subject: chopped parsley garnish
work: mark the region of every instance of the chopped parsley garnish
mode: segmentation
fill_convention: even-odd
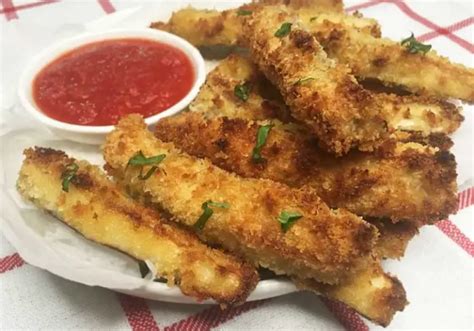
[[[67,165],[64,172],[63,172],[61,177],[62,179],[62,190],[66,192],[69,192],[69,186],[71,181],[76,175],[77,171],[79,168],[78,164],[72,163],[68,165]]]
[[[282,24],[279,29],[275,32],[274,36],[281,38],[287,36],[291,31],[292,23],[286,22]]]
[[[159,164],[165,159],[166,155],[162,154],[156,156],[150,157],[145,157],[141,150],[128,161],[127,166],[141,166],[140,173],[138,179],[145,180],[151,177],[153,173],[157,170]],[[143,167],[147,165],[152,165],[152,167],[147,171],[145,175],[143,173]]]
[[[253,148],[252,155],[252,160],[255,162],[261,162],[263,159],[261,155],[261,151],[267,141],[268,135],[273,126],[273,124],[269,124],[269,125],[260,126],[257,133],[257,141],[255,147]]]
[[[240,84],[235,86],[234,91],[234,95],[244,102],[248,100],[250,91],[250,85],[246,82],[242,84]]]
[[[203,209],[203,213],[202,214],[194,225],[194,227],[198,229],[198,230],[202,230],[207,222],[214,212],[214,210],[210,207],[215,207],[220,208],[227,209],[231,206],[226,202],[214,202],[210,200],[204,202],[201,207]]]
[[[300,85],[309,81],[315,80],[315,78],[311,77],[304,77],[306,78],[301,78],[297,80],[294,84],[295,85]]]
[[[252,11],[251,10],[239,9],[237,12],[237,16],[247,16],[252,14]]]
[[[317,18],[317,16],[312,17],[310,18],[310,22],[312,22],[316,20]]]
[[[432,46],[427,44],[423,44],[416,40],[413,33],[412,32],[411,36],[401,41],[401,45],[406,47],[409,52],[409,53],[413,54],[420,53],[426,54],[432,47]]]
[[[278,220],[280,223],[282,230],[285,232],[290,228],[293,223],[302,217],[304,216],[296,212],[284,211],[282,211],[279,216]]]

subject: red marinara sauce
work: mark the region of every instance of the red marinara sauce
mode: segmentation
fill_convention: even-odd
[[[180,101],[192,88],[195,74],[191,61],[184,52],[172,46],[151,40],[134,38],[109,40],[91,43],[72,50],[56,59],[40,71],[33,83],[33,97],[40,110],[49,117],[67,123],[92,126],[112,125],[117,123],[120,118],[131,113],[138,113],[146,117],[159,113]]]

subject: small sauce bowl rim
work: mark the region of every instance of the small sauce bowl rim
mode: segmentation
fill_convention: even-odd
[[[25,68],[20,78],[18,89],[18,95],[22,106],[37,120],[49,127],[56,129],[78,133],[93,134],[107,133],[113,130],[114,125],[96,126],[80,125],[63,122],[52,118],[43,113],[39,106],[36,105],[32,94],[34,80],[40,71],[60,56],[68,52],[91,43],[109,40],[124,39],[146,39],[166,44],[183,51],[190,60],[194,70],[195,75],[193,84],[190,90],[182,99],[172,106],[154,115],[144,118],[147,125],[155,124],[159,119],[173,115],[184,109],[197,95],[201,86],[204,84],[206,76],[205,62],[201,54],[194,46],[184,39],[168,32],[147,28],[141,29],[115,29],[102,32],[85,33],[69,39],[65,39],[47,48],[34,57]]]

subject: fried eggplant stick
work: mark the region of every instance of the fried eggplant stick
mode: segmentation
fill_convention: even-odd
[[[325,283],[336,284],[363,267],[371,256],[378,234],[376,228],[358,217],[344,210],[331,210],[310,188],[294,189],[280,183],[262,179],[244,179],[212,165],[209,161],[195,158],[181,152],[169,143],[163,143],[147,130],[141,116],[134,115],[121,120],[115,130],[107,136],[104,153],[108,171],[132,192],[145,197],[175,216],[176,220],[189,227],[197,227],[199,236],[207,242],[217,244],[230,251],[238,253],[254,263],[279,274],[293,275],[302,278],[312,278]],[[140,170],[127,165],[130,159],[140,152],[149,157],[163,154],[167,157],[159,164],[159,170],[145,180],[138,179]],[[204,226],[198,221],[207,210],[206,203],[217,205],[211,218]],[[291,226],[285,224],[293,222]]]
[[[236,55],[231,55],[220,63],[208,76],[196,99],[190,104],[190,110],[202,113],[209,117],[214,116],[226,116],[232,118],[243,118],[251,120],[264,120],[276,118],[285,123],[293,121],[289,111],[278,93],[251,62],[248,58]],[[399,96],[389,93],[372,93],[382,107],[382,116],[396,139],[405,142],[413,141],[425,144],[432,144],[443,149],[448,149],[451,144],[450,138],[444,136],[452,133],[458,129],[463,120],[459,107],[447,102],[428,96]],[[234,91],[235,87],[244,83],[251,88],[248,93],[248,99],[244,102],[235,95]]]
[[[306,30],[294,24],[294,18],[284,12],[283,7],[265,7],[255,12],[245,21],[243,30],[248,39],[252,59],[266,76],[278,89],[291,111],[291,115],[306,126],[317,138],[322,148],[338,156],[345,154],[354,148],[364,151],[373,151],[387,139],[388,134],[386,126],[381,114],[381,107],[368,91],[359,85],[346,66],[337,63],[328,57],[314,37]]]
[[[337,158],[320,150],[312,136],[307,133],[277,124],[269,132],[264,145],[260,152],[262,160],[255,162],[253,155],[258,133],[263,123],[257,123],[241,119],[216,118],[207,120],[200,114],[190,112],[161,120],[157,125],[155,135],[163,141],[172,142],[185,152],[200,157],[205,157],[219,167],[244,177],[255,178],[266,178],[295,187],[310,186],[331,208],[344,208],[358,215],[391,219],[394,223],[403,220],[419,226],[445,218],[456,210],[456,164],[452,155],[448,152],[415,143],[398,143],[374,153],[365,153],[354,151],[341,158]]]
[[[316,37],[327,53],[329,57],[337,59],[340,63],[347,64],[358,78],[375,78],[386,84],[393,84],[400,85],[413,92],[420,92],[429,93],[444,98],[457,98],[471,103],[474,102],[474,69],[466,67],[460,64],[452,64],[447,58],[440,56],[432,50],[425,54],[418,52],[413,53],[404,45],[385,38],[375,38],[369,35],[333,22],[326,21],[317,27]]]
[[[288,188],[265,180],[247,180],[233,176],[211,165],[208,161],[191,158],[175,149],[173,145],[160,142],[148,130],[140,117],[132,115],[122,120],[114,132],[108,135],[104,150],[108,171],[134,194],[139,194],[144,199],[165,208],[175,216],[175,221],[194,228],[207,243],[222,245],[232,252],[245,256],[256,264],[267,267],[279,274],[283,273],[292,275],[301,287],[309,288],[318,293],[345,302],[375,322],[384,325],[388,324],[396,312],[402,310],[406,303],[405,293],[399,281],[384,273],[373,256],[363,257],[365,267],[348,275],[345,269],[342,283],[332,286],[306,279],[315,275],[313,271],[306,272],[313,263],[307,254],[317,255],[320,259],[328,256],[325,274],[345,264],[343,256],[350,252],[352,262],[359,260],[361,251],[372,251],[375,228],[342,210],[327,212],[327,208],[307,190],[302,198],[301,191],[291,190],[290,197]],[[133,157],[138,150],[145,155],[167,154],[155,173],[146,180],[139,179],[140,172],[127,166],[129,157]],[[298,211],[305,215],[284,233],[275,218],[283,207],[286,211]],[[200,201],[213,201],[213,213],[201,230],[195,226],[197,220],[205,213]],[[336,241],[339,251],[334,253],[332,241]],[[227,203],[226,208],[219,208],[216,202]]]
[[[17,185],[21,194],[41,209],[51,213],[90,240],[114,248],[140,260],[147,260],[153,263],[159,276],[166,278],[169,286],[177,284],[183,293],[198,300],[213,299],[224,306],[242,303],[258,283],[258,275],[254,267],[232,256],[206,246],[193,234],[167,222],[154,211],[144,207],[127,197],[96,167],[84,161],[78,161],[67,156],[64,152],[51,149],[38,148],[25,150],[26,158],[23,163]]]
[[[388,326],[397,311],[403,311],[404,307],[408,304],[403,286],[397,278],[384,273],[378,260],[374,259],[373,263],[365,270],[353,276],[346,282],[337,286],[330,286],[309,280],[294,279],[295,284],[301,289],[305,289],[342,302],[353,308],[359,313],[375,323],[379,324],[383,326]]]
[[[173,13],[170,19],[167,23],[161,22],[155,22],[150,25],[151,28],[162,30],[181,36],[197,47],[213,48],[211,46],[226,47],[230,50],[235,46],[246,47],[246,40],[242,33],[242,23],[244,17],[250,14],[257,8],[262,6],[251,5],[247,5],[238,9],[232,9],[223,11],[211,10],[204,10],[188,7],[180,10]],[[327,20],[334,23],[346,25],[372,35],[375,37],[380,37],[380,28],[376,20],[363,18],[359,16],[351,16],[333,12],[326,11],[325,7],[321,7],[315,6],[295,9],[290,11],[297,13],[303,22],[308,23],[316,21],[323,22]]]

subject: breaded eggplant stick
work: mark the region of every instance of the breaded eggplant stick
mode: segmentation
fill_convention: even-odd
[[[413,92],[424,92],[444,98],[457,98],[471,103],[474,102],[474,69],[466,67],[460,64],[453,64],[446,58],[439,55],[433,50],[426,53],[411,53],[406,46],[394,41],[384,38],[375,38],[369,35],[336,23],[326,21],[317,27],[316,37],[323,46],[329,57],[337,59],[341,63],[348,65],[352,70],[353,74],[360,78],[375,78],[386,84],[398,84]]]
[[[415,143],[398,143],[380,150],[376,153],[365,153],[354,151],[341,158],[337,158],[320,150],[312,136],[293,127],[276,124],[269,133],[264,146],[261,150],[262,162],[256,162],[252,159],[253,151],[256,145],[258,131],[263,123],[257,123],[240,119],[216,118],[206,120],[201,114],[190,112],[164,119],[158,123],[155,132],[156,136],[163,141],[172,142],[186,153],[201,157],[205,157],[219,167],[244,177],[255,178],[266,178],[295,187],[309,185],[332,208],[344,208],[358,215],[391,219],[394,223],[403,220],[419,226],[445,218],[456,210],[456,164],[453,156],[448,152]]]
[[[276,273],[315,279],[325,283],[336,284],[358,270],[364,268],[372,253],[378,233],[375,227],[356,216],[342,209],[330,210],[310,188],[294,189],[282,184],[262,179],[244,179],[212,165],[209,161],[195,158],[181,152],[169,143],[163,143],[147,130],[142,118],[134,114],[121,120],[114,131],[107,136],[104,153],[108,171],[131,191],[150,200],[166,210],[184,225],[198,228],[200,237],[207,242],[217,244],[230,251],[240,254],[255,264],[270,269]],[[140,152],[149,157],[161,154],[167,155],[156,172],[146,180],[138,180],[139,169],[127,166],[130,159]],[[200,220],[206,211],[206,203],[218,203],[211,218],[203,225]],[[302,216],[289,227],[282,225],[292,213]]]
[[[221,11],[196,9],[191,7],[184,8],[174,12],[167,23],[161,22],[155,22],[150,25],[151,28],[162,30],[178,35],[187,40],[197,47],[204,47],[209,48],[213,46],[223,46],[231,49],[237,46],[246,47],[246,39],[242,32],[242,25],[244,17],[252,12],[260,6],[251,5],[247,5],[238,9],[233,9]],[[363,18],[359,16],[351,16],[327,11],[323,8],[319,7],[312,7],[310,8],[302,8],[291,11],[298,14],[302,22],[313,25],[315,21],[321,22],[328,21],[357,29],[364,33],[368,33],[376,37],[380,37],[380,27],[376,21],[372,19]],[[316,33],[317,29],[312,32]],[[314,24],[315,27],[319,26]]]
[[[318,179],[324,176],[325,171],[332,171],[331,167],[326,167],[311,169],[300,169],[305,164],[303,153],[319,153],[306,159],[315,163],[316,168],[318,161],[317,154],[327,158],[327,153],[323,153],[310,141],[298,141],[293,137],[301,135],[297,132],[286,132],[282,126],[274,127],[266,148],[273,148],[269,152],[270,156],[264,165],[257,165],[249,159],[254,146],[257,129],[257,124],[247,122],[246,126],[254,126],[254,130],[247,127],[240,131],[245,120],[237,119],[214,118],[206,121],[200,114],[190,113],[184,114],[164,119],[156,125],[155,135],[160,139],[166,142],[172,142],[186,153],[196,156],[208,158],[215,165],[244,177],[266,178],[285,183],[291,186],[300,186],[307,183],[310,172],[317,172],[317,177],[308,181],[321,195],[327,195],[337,184],[337,189],[344,191],[353,191],[352,184],[359,184],[361,181],[348,181],[348,187],[340,186],[346,183],[338,180],[323,187],[317,184]],[[390,218],[392,205],[397,209],[405,202],[394,199],[382,209],[378,204],[381,200],[368,198],[363,200],[374,201],[371,212],[374,216],[388,218],[384,221],[370,220],[379,230],[380,236],[376,246],[377,255],[383,258],[397,259],[402,257],[409,241],[417,234],[418,225],[413,222],[403,222],[391,223]],[[381,164],[379,174],[390,165],[398,169],[400,165],[396,156],[388,154],[385,158],[379,154]],[[384,184],[388,186],[393,178],[384,176],[385,180],[380,180],[365,190],[364,194],[372,194],[371,188],[382,190]],[[416,189],[418,176],[413,178],[414,184],[396,188],[402,197],[402,189]],[[374,161],[369,168],[361,168],[359,172],[371,168],[370,174],[377,173],[378,162]],[[345,208],[344,200],[334,200],[335,207]],[[288,139],[287,145],[276,140],[277,135],[282,139]],[[330,180],[336,180],[337,176],[331,173]],[[409,174],[416,174],[409,169],[403,169]],[[412,218],[417,218],[423,211],[416,213]],[[406,191],[406,196],[412,195],[413,191]],[[397,185],[399,180],[394,180],[392,185]],[[351,174],[340,173],[346,178]],[[405,213],[402,217],[409,218],[409,214]],[[456,198],[453,193],[450,203]],[[344,162],[344,158],[333,161]],[[239,131],[234,134],[234,126]],[[357,214],[357,205],[353,211]],[[349,170],[357,169],[357,165]],[[423,178],[418,184],[422,185]],[[302,146],[309,146],[310,150]],[[362,166],[367,164],[361,161]],[[420,207],[424,205],[422,201]],[[366,178],[370,177],[368,173]]]
[[[170,286],[176,284],[184,294],[199,300],[214,299],[223,306],[232,305],[244,302],[248,295],[255,287],[258,281],[258,275],[251,265],[221,251],[207,247],[193,234],[167,222],[154,211],[144,207],[127,197],[96,167],[84,161],[78,161],[67,156],[64,152],[46,148],[37,148],[26,150],[17,185],[19,191],[26,199],[55,216],[90,240],[114,248],[140,260],[147,260],[153,263],[159,276],[166,278]],[[65,183],[70,175],[69,181]]]
[[[232,118],[245,118],[251,120],[266,120],[272,118],[277,118],[284,122],[295,121],[291,117],[289,111],[278,93],[251,62],[248,58],[236,55],[231,55],[220,63],[208,76],[206,82],[195,99],[190,106],[191,111],[203,113],[207,116],[226,116]],[[411,139],[417,142],[427,144],[434,144],[445,149],[449,148],[451,143],[449,138],[442,136],[450,134],[458,129],[463,120],[459,107],[433,97],[425,96],[399,96],[388,93],[373,93],[374,97],[378,100],[382,108],[382,115],[388,126],[398,140],[407,142]],[[245,82],[251,87],[246,102],[241,101],[234,93],[235,86]]]
[[[348,68],[329,59],[315,38],[306,30],[296,25],[294,17],[284,12],[282,7],[266,7],[253,13],[244,23],[244,33],[247,37],[252,59],[269,80],[278,88],[293,117],[305,124],[316,137],[322,148],[339,156],[345,154],[353,148],[365,151],[371,151],[378,147],[388,136],[386,125],[381,115],[381,107],[368,91],[358,84]]]
[[[374,322],[383,326],[388,326],[393,318],[394,314],[398,311],[402,311],[408,303],[403,286],[397,278],[383,272],[379,262],[375,259],[371,265],[363,271],[353,276],[346,282],[337,286],[329,286],[310,280],[305,280],[295,279],[293,280],[298,287],[343,302],[354,309],[359,313]]]

